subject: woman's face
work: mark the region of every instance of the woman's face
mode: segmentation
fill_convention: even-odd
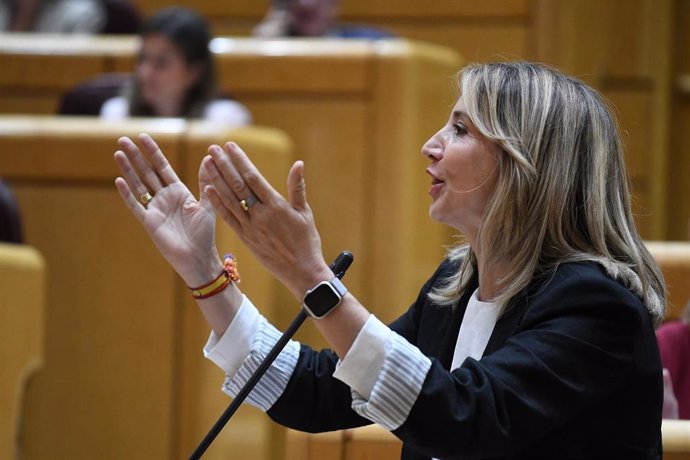
[[[176,116],[180,114],[160,113],[162,108],[175,106],[179,109],[189,88],[193,85],[200,76],[200,69],[198,65],[191,65],[187,63],[183,55],[169,39],[160,34],[153,34],[144,37],[136,69],[136,76],[142,98],[155,109],[158,115],[169,116]]]
[[[429,212],[432,219],[449,225],[459,230],[472,242],[478,231],[486,210],[487,204],[495,189],[498,175],[498,156],[501,151],[498,145],[490,141],[479,132],[467,115],[464,103],[461,97],[454,107],[446,125],[426,142],[422,149],[422,154],[432,162],[426,171],[432,177],[432,184],[429,191],[432,201]]]

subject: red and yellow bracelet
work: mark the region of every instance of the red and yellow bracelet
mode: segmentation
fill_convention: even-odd
[[[229,253],[224,256],[224,268],[222,272],[208,284],[194,288],[189,288],[192,294],[195,299],[206,299],[224,290],[231,282],[240,283],[241,279],[237,267],[236,257]]]

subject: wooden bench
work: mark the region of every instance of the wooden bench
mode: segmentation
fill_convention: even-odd
[[[44,361],[44,348],[43,344],[45,293],[45,268],[43,259],[37,250],[29,246],[0,243],[0,338],[0,415],[0,458],[7,459],[19,458],[20,451],[19,445],[21,426],[25,424],[24,411],[25,390],[27,383],[41,367]]]
[[[118,136],[148,132],[156,138],[183,180],[195,189],[198,166],[209,144],[233,139],[246,147],[269,179],[280,186],[286,177],[292,145],[284,133],[274,129],[251,127],[230,130],[200,122],[190,123],[178,119],[138,120],[105,123],[91,118],[20,117],[0,116],[0,170],[14,190],[24,217],[26,240],[45,256],[47,276],[45,346],[45,365],[27,392],[23,451],[24,459],[63,458],[67,459],[186,458],[230,401],[220,390],[223,373],[202,356],[201,349],[210,331],[180,279],[160,256],[142,228],[121,201],[113,184],[118,171],[112,158]],[[243,458],[268,458],[277,432],[267,417],[252,408],[244,408],[233,422],[235,430],[226,430],[208,452],[208,459],[225,457],[232,451]],[[296,311],[293,299],[286,307],[287,295],[223,224],[218,226],[218,250],[237,253],[243,275],[242,287],[271,319],[279,309]]]

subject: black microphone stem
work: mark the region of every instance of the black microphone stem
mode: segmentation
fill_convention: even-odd
[[[308,316],[301,308],[298,314],[273,347],[230,404],[209,431],[189,458],[191,460],[199,460],[232,416],[237,410],[267,370],[299,328]],[[342,278],[352,262],[353,258],[352,254],[346,251],[342,251],[330,265],[331,269],[338,278]]]

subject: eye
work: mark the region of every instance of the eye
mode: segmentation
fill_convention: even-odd
[[[457,122],[452,125],[455,135],[460,136],[467,134],[467,129],[465,125],[461,122]]]

